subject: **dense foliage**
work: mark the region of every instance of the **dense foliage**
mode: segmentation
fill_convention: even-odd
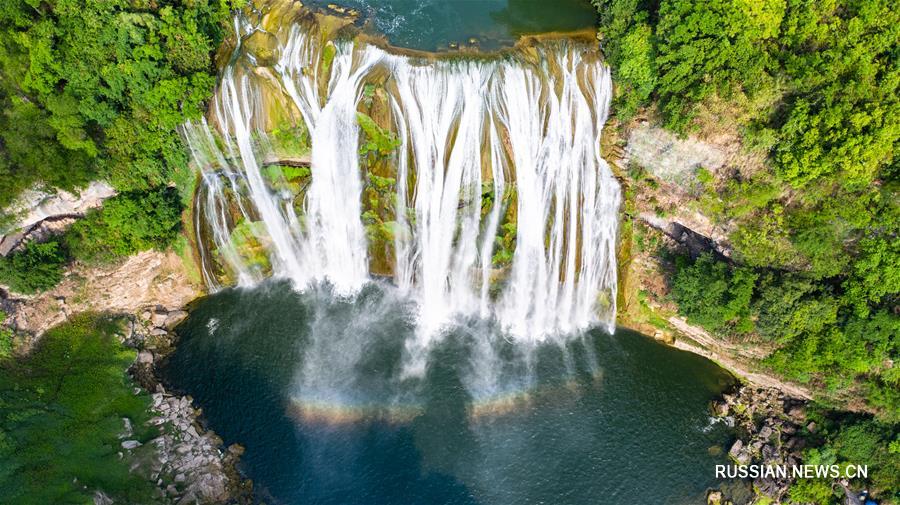
[[[877,308],[863,317],[841,298],[841,287],[828,282],[817,281],[804,274],[731,265],[706,253],[695,260],[684,257],[676,259],[676,272],[671,281],[671,294],[683,314],[692,322],[720,335],[741,337],[751,334],[777,348],[764,362],[772,369],[792,379],[811,384],[827,399],[845,399],[860,393],[884,420],[897,421],[900,417],[900,372],[891,364],[900,353],[900,317],[886,308]]]
[[[58,241],[53,240],[44,243],[30,242],[20,251],[11,254],[7,257],[0,257],[0,283],[7,285],[14,291],[21,293],[30,294],[53,287],[62,279],[63,267],[68,257]]]
[[[108,179],[122,194],[106,204],[111,208],[93,212],[64,238],[76,258],[92,261],[102,261],[151,247],[165,247],[172,241],[180,223],[180,206],[164,188],[172,183],[186,185],[188,156],[176,129],[184,120],[201,116],[215,81],[212,54],[224,35],[231,8],[243,3],[238,0],[87,0],[8,0],[0,4],[0,209],[7,207],[23,189],[39,186],[75,190],[96,178]],[[63,251],[54,240],[43,245],[34,245],[0,263],[0,281],[15,290],[28,293],[52,286],[58,278]]]
[[[767,170],[746,173],[725,171],[705,183],[704,212],[732,230],[733,261],[726,265],[723,258],[703,257],[690,265],[682,263],[672,283],[674,297],[689,318],[722,335],[758,335],[779,349],[768,359],[769,366],[792,378],[826,387],[829,397],[860,393],[885,417],[900,419],[900,369],[893,365],[900,357],[900,201],[897,197],[898,160],[895,151],[900,132],[900,12],[888,0],[829,0],[813,3],[796,0],[731,1],[727,0],[595,0],[601,14],[601,36],[618,84],[616,111],[625,120],[641,108],[655,108],[668,126],[679,131],[708,127],[699,113],[728,103],[729,118],[715,122],[737,123],[747,148],[767,153]]]
[[[82,219],[76,222],[65,234],[64,238],[72,253],[77,259],[90,263],[104,262],[120,257],[127,256],[139,251],[153,248],[164,249],[172,244],[178,236],[180,229],[181,202],[177,191],[170,188],[134,193],[123,193],[106,201],[101,209],[92,210]]]
[[[731,269],[724,263],[715,259],[713,255],[707,253],[691,265],[685,257],[679,257],[677,261],[679,269],[671,292],[679,304],[679,308],[693,321],[713,331],[724,332],[746,332],[752,329],[749,306],[757,274],[747,269]]]
[[[129,419],[137,432],[130,437],[145,441],[155,434],[145,423],[149,415],[149,399],[146,394],[136,395],[125,371],[134,359],[134,351],[125,349],[113,335],[120,329],[116,322],[96,315],[82,314],[46,333],[35,350],[23,359],[0,359],[0,502],[22,504],[91,503],[93,492],[100,490],[119,503],[151,503],[153,494],[153,482],[128,470],[129,460],[120,458],[120,435],[125,429],[123,418]]]
[[[223,36],[223,22],[232,4],[226,1],[64,0],[7,0],[0,5],[0,133],[0,207],[5,207],[23,188],[39,183],[66,189],[76,188],[95,178],[108,178],[118,190],[137,191],[165,184],[188,162],[175,128],[186,119],[199,116],[215,82],[210,56]]]
[[[822,401],[835,406],[860,405],[877,413],[877,420],[837,416],[818,420],[826,428],[810,438],[814,446],[805,452],[807,464],[866,463],[874,470],[868,483],[882,499],[898,501],[900,466],[900,360],[900,208],[897,147],[900,129],[900,11],[888,0],[826,0],[818,3],[795,0],[594,0],[601,15],[600,36],[616,80],[615,111],[624,122],[639,113],[658,114],[667,127],[681,133],[732,130],[740,133],[745,150],[766,156],[763,169],[701,172],[701,210],[731,232],[732,259],[709,254],[676,259],[669,290],[681,313],[715,334],[774,349],[762,364],[786,377],[808,384]],[[823,504],[836,503],[841,492],[829,480],[801,480],[791,489],[791,501]]]
[[[814,465],[867,465],[869,490],[880,497],[883,503],[896,503],[900,498],[900,425],[885,424],[866,416],[816,410],[811,413],[811,420],[818,426],[814,433],[804,430],[804,436],[808,445],[804,452],[804,463]],[[790,489],[790,498],[796,503],[814,503],[820,505],[838,505],[845,502],[843,489],[835,486],[828,479],[801,479]],[[864,487],[864,483],[857,483]]]

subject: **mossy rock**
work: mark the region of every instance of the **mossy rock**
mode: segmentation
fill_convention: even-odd
[[[271,264],[269,260],[267,246],[270,239],[265,229],[264,223],[260,221],[250,221],[242,220],[232,231],[230,237],[230,243],[246,265],[264,274],[268,274],[271,270]]]
[[[279,44],[277,38],[270,33],[261,31],[255,31],[242,42],[248,54],[252,55],[259,66],[273,66],[276,62],[277,49]]]

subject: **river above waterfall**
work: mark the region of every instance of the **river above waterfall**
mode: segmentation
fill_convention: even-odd
[[[245,446],[240,469],[253,480],[257,499],[273,504],[566,504],[701,503],[707,489],[721,484],[714,477],[714,465],[727,463],[721,449],[729,441],[730,429],[710,419],[707,403],[732,383],[729,375],[707,360],[665,346],[633,332],[619,329],[613,336],[599,330],[539,344],[514,343],[498,334],[490,322],[468,320],[446,329],[429,351],[423,376],[403,375],[404,343],[415,334],[415,306],[391,286],[370,282],[355,299],[333,298],[325,288],[298,294],[287,282],[269,281],[251,289],[227,289],[197,302],[188,320],[178,328],[180,343],[163,370],[169,385],[193,396],[211,426],[226,442]]]
[[[452,44],[463,46],[472,45],[469,40],[474,38],[479,48],[489,50],[513,44],[520,35],[553,32],[566,32],[595,27],[597,13],[588,0],[556,0],[552,2],[540,0],[465,0],[461,1],[435,0],[343,0],[336,3],[345,8],[354,9],[359,12],[362,18],[369,21],[373,30],[386,36],[392,45],[428,51],[447,49]],[[313,0],[307,3],[311,6],[323,8],[335,4],[332,0]]]

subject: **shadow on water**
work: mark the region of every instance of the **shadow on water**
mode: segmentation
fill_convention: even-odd
[[[227,442],[246,446],[240,469],[253,479],[259,498],[268,503],[390,505],[433,504],[554,504],[699,503],[708,487],[715,487],[714,466],[727,460],[710,447],[724,445],[731,435],[727,427],[710,420],[706,404],[732,382],[730,376],[707,360],[666,347],[633,332],[620,330],[613,336],[596,330],[562,343],[524,346],[493,335],[489,322],[463,322],[432,347],[423,377],[401,377],[405,340],[415,336],[414,307],[389,287],[372,283],[354,300],[334,300],[324,290],[298,295],[286,283],[270,282],[251,290],[227,290],[200,301],[179,331],[182,340],[163,371],[170,385],[194,396],[212,427]]]

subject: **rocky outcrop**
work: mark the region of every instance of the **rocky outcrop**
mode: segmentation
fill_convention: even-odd
[[[642,212],[637,216],[641,221],[665,234],[670,238],[683,246],[695,257],[705,252],[714,252],[723,257],[731,257],[732,252],[725,238],[721,236],[714,238],[695,231],[676,219],[665,219],[648,212]]]
[[[804,387],[798,384],[788,382],[771,375],[758,371],[754,365],[767,354],[768,350],[762,347],[751,347],[734,344],[713,336],[701,328],[690,324],[683,317],[671,316],[667,318],[668,324],[678,332],[680,336],[673,336],[671,343],[674,347],[707,357],[755,386],[780,391],[794,398],[811,399],[813,394]]]
[[[230,489],[234,484],[228,473],[234,474],[233,466],[243,449],[235,445],[223,451],[221,439],[211,432],[203,430],[198,421],[200,412],[192,406],[192,398],[173,395],[160,386],[153,395],[153,409],[159,414],[151,420],[151,424],[160,426],[164,434],[150,442],[158,448],[158,459],[153,469],[153,475],[158,486],[164,489],[166,497],[177,503],[226,503],[231,497]]]
[[[5,214],[16,216],[13,222],[4,229],[0,229],[0,256],[5,256],[26,241],[33,239],[41,239],[53,232],[57,232],[72,224],[76,218],[82,216],[89,210],[100,206],[104,200],[115,195],[115,190],[108,184],[102,181],[94,181],[76,195],[65,191],[50,193],[33,190],[24,192],[12,207],[4,210]]]
[[[125,343],[139,350],[130,372],[142,387],[151,392],[153,416],[149,423],[160,428],[161,435],[149,442],[155,449],[155,456],[144,470],[156,484],[169,504],[213,504],[241,502],[249,496],[251,484],[239,475],[235,466],[243,450],[238,444],[225,448],[222,439],[202,425],[202,411],[194,407],[192,398],[168,391],[158,379],[155,368],[156,364],[175,348],[172,330],[189,315],[179,308],[168,309],[159,304],[139,311],[139,316],[131,321],[130,335]],[[122,447],[126,450],[137,450],[137,440],[123,440]]]
[[[87,311],[138,314],[150,306],[182,307],[202,293],[201,285],[190,278],[181,258],[172,251],[162,252],[150,250],[139,253],[118,264],[99,268],[82,265],[76,265],[66,273],[63,281],[55,289],[33,296],[14,296],[7,294],[0,297],[3,310],[9,315],[8,324],[18,331],[32,336],[22,350],[27,352],[35,337],[39,337],[46,330],[64,321],[69,314]]]
[[[702,170],[706,172],[705,176],[714,180],[716,172],[732,170],[746,158],[734,141],[727,141],[719,138],[706,140],[693,136],[682,138],[643,119],[626,124],[613,123],[612,134],[604,135],[612,145],[604,145],[605,156],[613,166],[622,184],[633,189],[625,209],[632,207],[633,217],[658,230],[689,249],[694,254],[710,250],[726,257],[731,257],[731,247],[728,238],[729,230],[726,224],[714,222],[699,209],[697,204],[706,184],[712,181],[701,177]]]
[[[805,440],[800,436],[801,430],[814,431],[814,423],[806,423],[806,400],[789,397],[777,388],[742,387],[732,394],[724,394],[722,399],[713,403],[711,409],[714,415],[723,419],[738,430],[739,438],[733,442],[728,452],[730,458],[736,465],[785,465],[789,468],[802,463],[801,451],[805,445]],[[775,476],[759,477],[752,482],[756,492],[768,497],[779,504],[786,496],[793,479],[789,471],[786,478],[779,478]],[[723,503],[721,492],[717,498]]]
[[[674,134],[662,128],[650,125],[644,122],[631,130],[625,150],[626,157],[623,165],[633,162],[645,168],[655,177],[666,182],[684,187],[690,186],[696,183],[697,172],[700,168],[715,172],[726,163],[726,154],[716,146],[693,137],[681,139]]]

